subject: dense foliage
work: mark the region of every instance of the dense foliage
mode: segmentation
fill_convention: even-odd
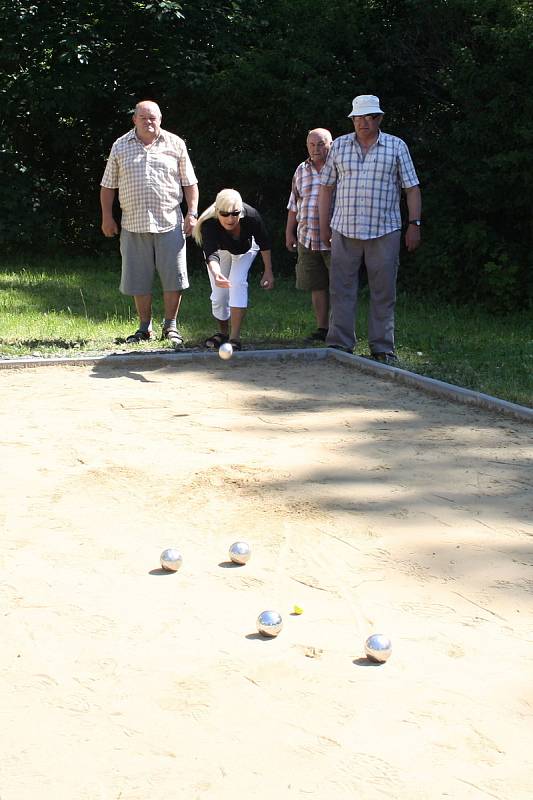
[[[305,153],[305,131],[320,124],[338,136],[352,129],[347,116],[356,93],[378,93],[386,113],[383,127],[408,141],[422,184],[424,205],[424,245],[415,256],[402,255],[401,281],[411,290],[437,292],[449,299],[475,301],[493,309],[508,309],[533,302],[531,185],[533,176],[532,3],[507,0],[275,0],[170,1],[98,0],[3,1],[0,22],[0,84],[3,139],[0,161],[4,191],[0,198],[0,239],[4,247],[23,249],[65,246],[94,249],[107,246],[99,230],[98,185],[112,141],[130,127],[130,111],[138,99],[155,98],[164,110],[163,126],[185,137],[200,180],[202,208],[222,186],[233,186],[263,211],[275,236],[276,264],[290,263],[282,248],[285,210],[292,172]]]

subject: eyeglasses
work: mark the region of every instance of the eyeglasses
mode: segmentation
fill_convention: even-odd
[[[377,113],[369,113],[371,114],[359,115],[354,115],[355,120],[360,119],[366,119],[370,118],[374,120],[381,116],[381,114]]]
[[[222,217],[226,218],[231,216],[233,217],[237,217],[241,215],[242,211],[243,210],[225,211],[218,210],[217,213]]]

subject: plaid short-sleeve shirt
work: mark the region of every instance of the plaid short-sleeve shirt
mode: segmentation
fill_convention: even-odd
[[[133,130],[116,140],[113,145],[101,183],[104,188],[118,189],[122,215],[122,227],[134,233],[161,233],[171,230],[183,220],[180,205],[183,196],[182,187],[196,184],[197,180],[184,141],[176,135],[161,129],[159,136],[150,146],[144,146]]]
[[[408,148],[403,140],[380,131],[377,140],[369,149],[364,158],[355,133],[342,136],[334,141],[328,155],[325,165],[320,174],[320,183],[326,186],[336,185],[336,195],[330,227],[347,237],[359,239],[371,239],[385,235],[401,228],[400,199],[401,189],[415,186],[419,183]]]
[[[287,209],[296,213],[297,225],[297,239],[305,247],[312,250],[329,250],[328,246],[320,240],[320,228],[318,210],[318,197],[320,185],[320,174],[311,160],[307,159],[298,166],[293,176],[292,189],[288,204]]]

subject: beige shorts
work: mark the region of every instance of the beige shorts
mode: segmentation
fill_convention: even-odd
[[[305,247],[299,243],[298,246],[298,259],[296,265],[296,288],[307,291],[328,290],[329,284],[330,251],[325,250],[315,251]]]

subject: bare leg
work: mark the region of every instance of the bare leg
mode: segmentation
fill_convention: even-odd
[[[219,320],[215,318],[217,322],[219,329],[219,330],[223,335],[228,336],[229,332],[230,323],[229,320]]]
[[[315,290],[311,292],[312,303],[317,323],[318,328],[328,329],[329,325],[329,292],[326,290]]]
[[[151,321],[152,309],[152,294],[147,294],[145,295],[135,295],[134,300],[138,316],[141,323],[147,324]]]
[[[240,341],[240,333],[241,327],[245,317],[247,309],[245,308],[231,307],[231,338],[237,341]]]
[[[167,320],[176,319],[181,303],[182,293],[177,291],[169,291],[163,293],[164,309],[165,319]]]

